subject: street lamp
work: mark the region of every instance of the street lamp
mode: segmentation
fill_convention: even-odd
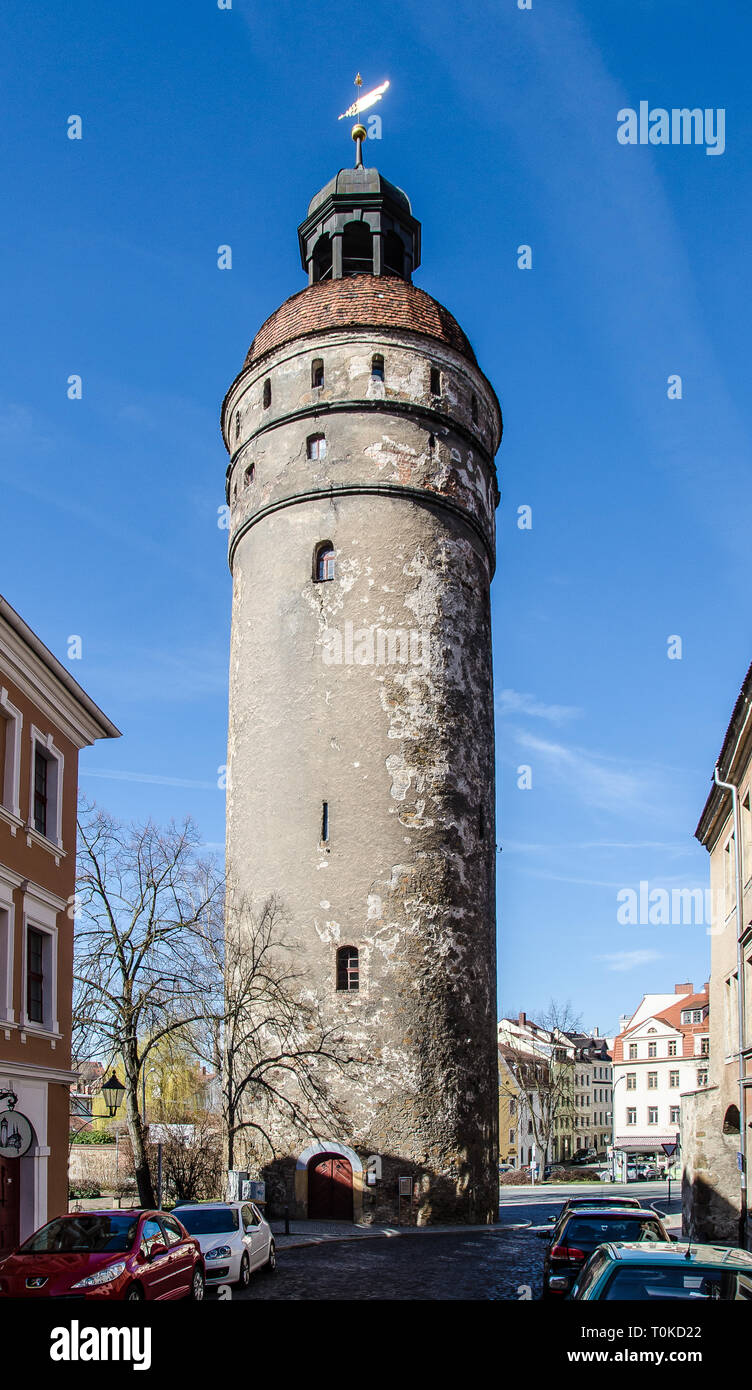
[[[115,1071],[113,1071],[109,1079],[103,1083],[101,1090],[110,1119],[114,1117],[118,1108],[122,1102],[122,1098],[125,1092],[125,1087],[119,1080]]]

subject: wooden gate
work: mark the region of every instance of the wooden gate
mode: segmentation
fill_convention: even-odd
[[[334,1154],[317,1154],[308,1163],[308,1216],[312,1219],[353,1220],[353,1175],[351,1163],[344,1157]]]
[[[20,1175],[19,1159],[0,1157],[0,1259],[15,1249],[19,1243]]]

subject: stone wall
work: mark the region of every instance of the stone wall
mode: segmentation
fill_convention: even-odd
[[[726,1135],[722,1133],[723,1117],[719,1087],[708,1087],[682,1096],[681,1113],[682,1189],[682,1233],[699,1240],[734,1245],[739,1244],[739,1201],[740,1187],[736,1156],[739,1146],[739,1135]]]
[[[303,1216],[294,1163],[312,1138],[349,1144],[362,1160],[379,1155],[383,1176],[359,1195],[365,1220],[395,1220],[397,1176],[414,1179],[414,1220],[492,1221],[496,1215],[498,1111],[496,1054],[494,741],[489,587],[494,565],[494,413],[488,384],[473,364],[448,348],[393,334],[339,331],[286,345],[238,380],[228,398],[233,603],[228,760],[228,874],[234,901],[261,905],[270,893],[280,897],[304,996],[343,1039],[343,1052],[360,1060],[342,1075],[332,1066],[326,1079],[339,1119],[306,1128],[276,1106],[263,1117],[278,1153],[281,1188]],[[335,989],[337,949],[344,945],[358,947],[361,987],[350,993]],[[335,549],[335,580],[314,582],[314,554],[324,540]],[[445,397],[439,408],[428,390],[432,364],[442,368]],[[326,458],[308,459],[305,440],[314,432],[326,434]],[[311,396],[312,360],[324,361],[326,387]],[[384,382],[371,378],[373,354],[384,357]],[[262,385],[271,380],[271,406],[265,416]],[[328,806],[329,838],[321,835],[322,803]],[[243,931],[230,901],[229,930]],[[399,633],[419,634],[403,651]],[[477,424],[471,416],[471,391],[479,404]]]
[[[116,1145],[75,1144],[71,1145],[69,1167],[69,1181],[73,1183],[84,1181],[97,1182],[103,1191],[113,1191],[117,1183]],[[126,1164],[121,1156],[120,1173],[121,1177],[126,1176]]]

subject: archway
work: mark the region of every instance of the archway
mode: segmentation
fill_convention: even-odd
[[[347,1158],[335,1152],[313,1155],[308,1164],[308,1217],[312,1219],[353,1221],[353,1173],[352,1166]]]
[[[350,1171],[348,1184],[346,1167],[338,1172],[344,1188],[349,1186],[348,1215],[332,1218],[358,1221],[362,1218],[364,1173],[362,1161],[355,1150],[339,1141],[313,1141],[301,1154],[296,1161],[295,1188],[295,1198],[300,1216],[312,1217],[311,1204],[311,1176],[318,1166],[313,1160],[321,1159],[345,1159]],[[322,1181],[327,1177],[326,1168],[318,1175]],[[329,1177],[333,1178],[335,1174],[330,1170]],[[318,1197],[323,1198],[323,1192],[319,1191]],[[314,1197],[314,1204],[317,1205],[318,1198]],[[343,1207],[344,1198],[339,1194]]]

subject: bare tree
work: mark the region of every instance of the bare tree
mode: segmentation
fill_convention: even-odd
[[[205,940],[207,954],[224,982],[224,992],[204,1014],[203,1042],[196,1045],[221,1075],[223,1120],[228,1168],[235,1168],[240,1137],[252,1140],[253,1147],[275,1156],[275,1147],[266,1116],[272,1111],[284,1115],[292,1128],[315,1134],[321,1126],[341,1122],[331,1082],[364,1060],[351,1054],[342,1031],[325,1022],[317,1004],[306,995],[306,981],[293,964],[294,943],[286,936],[286,916],[279,897],[272,895],[258,908],[246,899],[229,912],[226,934],[214,920]]]
[[[570,1003],[562,1004],[553,1000],[534,1024],[521,1013],[516,1025],[510,1020],[502,1020],[502,1038],[500,1050],[531,1126],[532,1137],[545,1162],[550,1153],[556,1133],[573,1126],[575,1113],[574,1100],[574,1048],[568,1034],[576,1030],[580,1019],[573,1014]]]
[[[189,1028],[204,1012],[204,997],[212,992],[211,967],[202,948],[208,921],[216,912],[223,884],[211,865],[198,860],[199,834],[191,821],[161,829],[151,822],[126,828],[101,809],[85,803],[80,814],[74,962],[74,1033],[78,1056],[100,1055],[109,1064],[122,1063],[127,1123],[141,1205],[154,1206],[154,1189],[147,1156],[144,1120],[140,1110],[140,1084],[149,1055],[167,1035]]]

